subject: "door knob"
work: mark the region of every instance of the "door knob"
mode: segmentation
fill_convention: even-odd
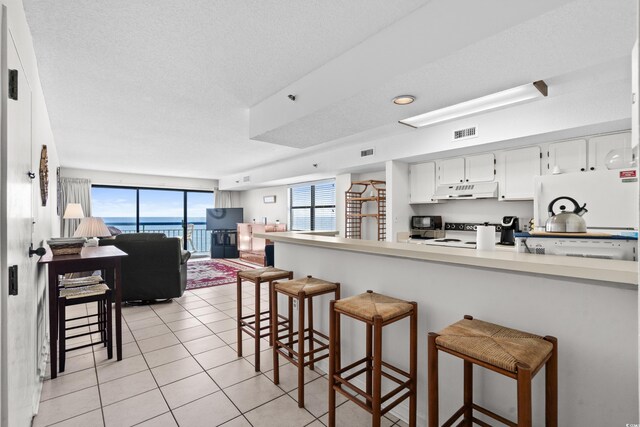
[[[39,256],[43,256],[46,254],[46,250],[44,247],[40,247],[36,249],[33,249],[33,244],[31,244],[29,250],[29,257],[33,257],[34,253],[35,254]]]

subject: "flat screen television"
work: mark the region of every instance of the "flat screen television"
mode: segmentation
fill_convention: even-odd
[[[213,209],[206,209],[206,230],[233,230],[237,229],[237,223],[243,223],[243,208],[217,208]]]

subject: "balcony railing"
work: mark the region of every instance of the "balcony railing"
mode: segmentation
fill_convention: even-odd
[[[205,222],[193,222],[194,227],[190,240],[187,240],[187,250],[198,253],[210,253],[211,239],[211,231],[204,228]],[[179,222],[148,222],[140,224],[139,232],[152,233],[163,233],[168,237],[176,237],[181,238],[184,242],[182,224]],[[123,233],[136,233],[135,224],[130,222],[112,222],[106,224],[117,228]]]

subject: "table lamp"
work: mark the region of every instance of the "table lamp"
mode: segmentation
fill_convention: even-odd
[[[111,236],[111,233],[101,218],[95,217],[84,217],[80,223],[74,234],[74,237],[84,237],[88,238],[86,246],[89,247],[98,246],[98,242],[97,237],[107,237]]]
[[[65,219],[80,219],[84,218],[84,215],[82,207],[79,203],[69,203],[66,207],[63,217]]]

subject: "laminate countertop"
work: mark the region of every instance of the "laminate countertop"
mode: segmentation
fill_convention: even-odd
[[[255,236],[276,242],[363,253],[475,267],[577,279],[593,281],[611,285],[619,285],[637,289],[638,281],[638,262],[632,261],[612,260],[518,253],[514,251],[481,251],[472,249],[429,246],[406,243],[384,242],[343,238],[334,236],[335,232],[273,232],[271,233],[256,233]]]

